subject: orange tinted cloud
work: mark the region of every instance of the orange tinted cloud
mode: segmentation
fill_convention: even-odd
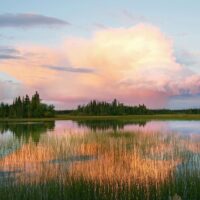
[[[195,94],[200,91],[200,76],[188,70],[176,62],[173,51],[173,42],[168,38],[155,26],[144,24],[140,24],[129,28],[111,28],[97,31],[89,38],[74,37],[66,38],[64,44],[61,44],[58,49],[32,45],[17,47],[23,55],[24,59],[12,60],[5,60],[0,63],[0,70],[11,75],[22,82],[27,91],[39,90],[44,99],[53,101],[63,106],[75,106],[80,103],[89,101],[91,99],[109,100],[116,98],[129,104],[144,103],[152,107],[161,107],[165,106],[170,96],[177,95],[184,93]]]

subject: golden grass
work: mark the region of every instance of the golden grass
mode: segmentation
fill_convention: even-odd
[[[63,182],[70,181],[70,178],[77,178],[82,177],[86,180],[97,181],[101,183],[109,182],[125,182],[129,184],[133,183],[143,184],[148,186],[150,183],[154,183],[158,185],[167,180],[172,176],[176,166],[181,163],[183,159],[181,156],[177,157],[174,156],[175,150],[182,151],[188,150],[194,152],[200,152],[200,145],[196,141],[181,139],[177,134],[169,134],[170,140],[168,141],[165,140],[165,134],[157,133],[130,133],[125,136],[122,132],[116,137],[112,134],[104,133],[106,134],[96,134],[86,134],[78,136],[69,135],[58,138],[54,136],[50,136],[40,139],[40,141],[37,145],[29,141],[29,143],[22,146],[22,148],[0,159],[0,171],[14,171],[18,170],[20,173],[16,174],[17,181],[25,183],[44,183],[53,180],[59,180]],[[68,158],[75,156],[86,156],[94,156],[94,159],[72,161]],[[164,159],[164,155],[168,155],[169,159]],[[54,160],[58,160],[58,162],[51,162]]]
[[[103,154],[98,154],[99,158],[97,160],[93,160],[86,162],[78,162],[71,165],[70,170],[70,174],[74,176],[80,176],[90,180],[103,182],[107,181],[112,182],[118,181],[129,182],[139,182],[137,183],[154,182],[160,183],[165,180],[166,180],[171,173],[173,169],[181,160],[171,160],[167,161],[163,160],[158,161],[150,159],[146,159],[141,156],[136,150],[132,152],[123,152],[118,155],[118,153],[113,151],[107,152]]]

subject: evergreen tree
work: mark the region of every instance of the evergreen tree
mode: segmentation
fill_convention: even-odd
[[[23,109],[24,107],[23,112],[23,117],[27,118],[32,117],[31,114],[31,108],[30,99],[28,95],[26,95],[24,99],[23,97]]]
[[[133,106],[135,107],[129,106],[125,106],[124,104],[120,103],[115,99],[111,102],[113,103],[101,102],[99,102],[95,100],[94,100],[90,102],[86,105],[81,106],[80,104],[75,112],[75,113],[79,114],[94,115],[125,115],[130,114],[128,115],[135,114],[147,114],[151,112],[146,108],[146,106],[145,105]]]
[[[24,97],[17,97],[13,102],[11,105],[6,104],[2,103],[0,105],[0,117],[5,118],[9,117],[10,118],[31,118],[49,117],[53,117],[55,114],[54,106],[52,105],[47,105],[43,103],[41,103],[41,100],[38,92],[36,92],[32,97],[31,101],[28,95],[27,95]]]

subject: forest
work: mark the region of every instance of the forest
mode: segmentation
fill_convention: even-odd
[[[119,102],[115,99],[110,103],[103,101],[100,102],[100,101],[93,100],[86,105],[79,105],[77,109],[73,113],[77,114],[96,115],[125,115],[144,114],[150,114],[150,110],[143,104],[143,105],[134,106],[130,106],[124,105],[125,104]]]
[[[0,117],[3,118],[35,118],[50,117],[54,117],[55,113],[54,107],[53,105],[49,105],[42,103],[38,92],[36,92],[31,98],[27,95],[24,97],[20,97],[20,96],[15,99],[12,104],[8,105],[10,104],[1,103],[0,106]]]
[[[76,110],[72,111],[66,111],[67,114],[72,113],[70,114],[83,115],[93,115],[97,116],[108,115],[141,115],[170,114],[200,114],[200,110],[199,108],[189,109],[175,109],[177,110],[169,109],[151,109],[147,108],[144,104],[136,106],[126,105],[117,101],[115,98],[111,103],[110,103],[103,101],[99,101],[93,100],[87,104],[85,105],[79,105]],[[66,112],[61,110],[62,114]]]
[[[43,103],[38,92],[36,92],[31,98],[27,95],[24,97],[18,97],[14,100],[12,104],[0,103],[0,118],[44,118],[55,117],[55,115],[85,115],[92,116],[125,115],[139,115],[172,114],[200,114],[200,109],[196,108],[197,109],[184,109],[180,110],[162,109],[151,109],[147,108],[144,104],[131,106],[132,105],[125,105],[114,99],[111,103],[104,101],[91,100],[88,104],[84,105],[79,105],[76,109],[72,110],[62,110],[56,111],[53,105],[48,105]]]

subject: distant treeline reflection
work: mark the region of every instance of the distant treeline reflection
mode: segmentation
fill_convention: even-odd
[[[136,125],[144,127],[146,125],[147,121],[132,121],[114,120],[78,120],[77,123],[79,127],[84,127],[84,126],[89,128],[90,129],[95,132],[98,131],[104,131],[109,130],[116,131],[124,129],[124,126],[127,125]]]
[[[39,141],[41,134],[42,134],[49,130],[53,130],[55,126],[55,122],[53,121],[49,122],[33,123],[7,123],[9,122],[0,123],[0,133],[2,134],[9,131],[16,137],[27,141],[30,139],[37,143]]]

